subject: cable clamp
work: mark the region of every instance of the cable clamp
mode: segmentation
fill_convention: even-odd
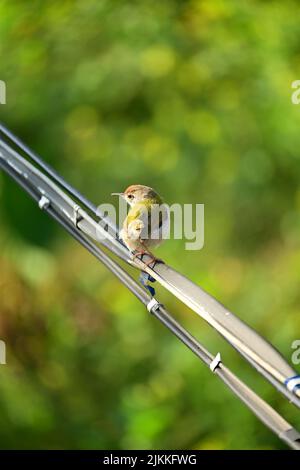
[[[80,215],[79,214],[79,210],[81,209],[79,205],[75,204],[73,207],[73,216],[72,221],[74,224],[76,228],[80,220],[82,220],[83,217]]]
[[[300,375],[296,375],[291,377],[286,380],[285,379],[285,384],[288,390],[292,392],[296,391],[295,390],[300,388]]]
[[[300,434],[296,429],[292,428],[291,428],[286,431],[283,432],[278,436],[281,437],[287,442],[290,442],[291,439],[294,442],[299,444],[300,440]],[[299,450],[298,448],[297,450]]]
[[[38,203],[40,209],[42,210],[47,209],[50,205],[50,200],[44,195],[42,195]]]
[[[221,359],[221,355],[222,354],[218,353],[217,354],[210,364],[210,369],[212,372],[216,372],[215,371],[219,366],[222,361]]]
[[[153,297],[149,302],[147,305],[147,309],[150,313],[154,313],[163,305],[160,303]]]

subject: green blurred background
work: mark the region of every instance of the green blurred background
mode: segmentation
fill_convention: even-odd
[[[300,107],[291,104],[291,82],[300,78],[300,15],[298,1],[193,0],[189,1],[114,0],[0,1],[0,78],[7,82],[7,104],[0,107],[0,119],[96,204],[111,201],[110,192],[123,190],[128,184],[141,183],[155,187],[169,203],[205,203],[205,245],[201,252],[184,251],[184,240],[167,241],[158,251],[158,255],[206,289],[276,345],[290,362],[292,342],[299,337],[300,210]],[[266,429],[182,344],[145,312],[136,299],[92,257],[51,220],[2,172],[0,176],[1,245],[0,260],[0,337],[7,345],[7,366],[0,366],[0,448],[136,449],[141,448],[239,449],[284,448],[283,444]],[[261,378],[201,319],[158,288],[159,299],[214,353],[221,351],[224,362],[298,427],[300,415]]]

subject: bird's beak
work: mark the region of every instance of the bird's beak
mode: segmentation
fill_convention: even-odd
[[[112,196],[119,196],[123,197],[124,195],[124,193],[111,193]]]

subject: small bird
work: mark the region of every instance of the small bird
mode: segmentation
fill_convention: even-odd
[[[130,206],[130,209],[123,225],[120,235],[122,239],[128,248],[135,256],[147,254],[151,258],[146,264],[148,265],[162,261],[154,256],[149,249],[157,247],[162,242],[165,229],[168,223],[169,215],[161,197],[153,188],[142,185],[131,185],[122,193],[112,193],[112,195],[117,195],[123,197]]]

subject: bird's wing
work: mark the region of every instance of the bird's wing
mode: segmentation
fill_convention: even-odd
[[[135,204],[130,210],[125,221],[125,227],[128,231],[130,226],[132,230],[136,224],[142,225],[143,227],[140,238],[145,240],[150,239],[162,239],[162,228],[165,223],[168,219],[167,214],[159,205],[143,204]]]
[[[136,205],[132,207],[128,213],[128,214],[124,222],[124,228],[128,228],[128,226],[137,220],[139,220],[141,215],[141,208]]]

